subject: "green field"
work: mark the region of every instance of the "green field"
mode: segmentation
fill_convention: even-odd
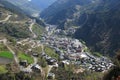
[[[32,29],[33,29],[33,32],[38,36],[39,36],[40,39],[41,37],[41,36],[44,31],[44,27],[41,26],[37,24],[35,24]]]
[[[18,56],[19,59],[22,60],[27,60],[29,64],[33,63],[34,61],[32,57],[31,56],[24,53],[19,53]]]
[[[4,65],[0,65],[0,74],[2,74],[8,72],[6,69],[6,66]]]
[[[53,58],[58,59],[59,58],[58,54],[55,53],[55,50],[49,47],[45,46],[44,49],[46,54]]]
[[[7,51],[1,51],[0,53],[0,57],[11,59],[13,59],[13,54],[11,52]]]
[[[42,53],[42,50],[41,46],[39,47],[33,48],[32,51],[36,53]]]

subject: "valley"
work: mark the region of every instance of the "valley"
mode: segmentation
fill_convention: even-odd
[[[36,74],[41,73],[39,74],[44,75],[48,77],[52,77],[51,74],[54,75],[56,74],[52,72],[51,71],[55,68],[64,67],[65,65],[69,67],[71,65],[75,66],[77,67],[73,67],[73,73],[79,73],[86,71],[86,70],[96,72],[105,72],[111,68],[114,65],[111,60],[106,57],[100,56],[95,56],[90,52],[88,48],[82,40],[81,42],[77,39],[71,38],[71,36],[69,36],[66,35],[70,35],[68,34],[72,32],[72,34],[71,35],[76,31],[76,26],[74,29],[74,27],[67,30],[57,29],[57,26],[53,25],[46,24],[45,30],[41,35],[37,35],[34,31],[33,28],[36,23],[35,19],[31,19],[31,20],[27,19],[25,19],[29,21],[15,21],[8,20],[14,15],[12,14],[8,15],[7,16],[4,20],[1,20],[1,24],[9,23],[16,24],[26,24],[26,22],[27,22],[28,26],[28,29],[31,35],[29,37],[16,40],[16,42],[13,47],[13,43],[11,43],[5,38],[1,39],[1,41],[12,54],[13,56],[14,57],[12,62],[15,61],[15,62],[11,64],[16,64],[17,67],[19,71],[21,71],[25,73],[32,73],[34,72]],[[39,61],[40,58],[44,60],[44,63],[41,64],[42,61],[41,60]],[[39,40],[38,37],[41,36],[41,37]],[[40,77],[44,78],[46,77],[42,76]],[[61,62],[62,64],[64,66],[61,66]],[[76,71],[76,70],[80,70],[77,72]],[[45,70],[44,68],[45,66]],[[2,60],[2,57],[1,58]],[[7,61],[7,58],[6,59]]]
[[[120,61],[119,63],[120,57],[119,52],[119,27],[118,29],[119,21],[119,17],[117,17],[119,12],[118,3],[113,7],[109,6],[115,1],[110,0],[110,2],[101,0],[65,0],[67,1],[61,0],[55,1],[53,4],[44,10],[39,14],[37,16],[33,16],[30,14],[36,14],[36,10],[39,13],[40,8],[36,8],[39,4],[31,0],[26,1],[12,2],[7,0],[5,1],[0,1],[0,80],[112,80],[113,78],[119,80],[119,71],[120,65],[119,67]],[[37,4],[33,6],[29,5],[32,3]],[[29,10],[26,6],[30,6]]]

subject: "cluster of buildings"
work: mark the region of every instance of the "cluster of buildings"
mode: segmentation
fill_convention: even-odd
[[[112,62],[112,61],[105,57],[101,56],[102,57],[97,57],[92,54],[92,53],[85,51],[86,47],[84,44],[77,39],[69,38],[70,37],[65,37],[58,35],[56,35],[56,32],[60,32],[58,31],[60,30],[53,27],[47,27],[46,29],[47,33],[44,33],[41,40],[39,41],[32,41],[28,39],[24,40],[20,42],[18,42],[18,44],[22,44],[23,45],[32,43],[31,44],[32,48],[36,45],[41,46],[37,44],[41,44],[41,43],[50,47],[54,49],[57,55],[58,53],[60,61],[64,67],[64,65],[67,65],[73,64],[80,67],[80,69],[76,69],[75,73],[83,72],[84,70],[88,70],[98,72],[104,72],[111,68],[113,66],[114,66]],[[58,64],[58,61],[50,56],[47,55],[44,51],[43,49],[41,56],[46,60],[46,61],[49,66],[53,67],[57,67],[62,66]],[[25,68],[22,67],[23,72],[24,71],[41,72],[42,70],[40,66],[36,63],[34,61],[34,63],[30,65]],[[50,72],[50,69],[48,73],[48,78],[55,78],[55,74]],[[34,58],[37,57],[35,58],[40,57],[36,54],[33,54]],[[27,63],[25,60],[24,63],[19,63],[22,65],[26,65]]]
[[[58,54],[60,59],[62,59],[60,60],[64,62],[63,63],[68,65],[68,64],[72,63],[73,64],[78,65],[84,68],[85,69],[94,71],[98,72],[102,72],[107,70],[113,66],[112,62],[108,59],[104,57],[97,57],[88,52],[85,51],[86,46],[79,41],[78,39],[74,39],[66,37],[63,37],[62,35],[62,37],[58,35],[61,31],[60,29],[57,29],[53,27],[47,27],[47,32],[49,33],[46,33],[43,37],[42,35],[42,40],[43,42],[41,43],[48,45],[56,51],[56,54]]]

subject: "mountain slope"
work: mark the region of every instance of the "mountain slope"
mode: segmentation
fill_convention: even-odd
[[[119,28],[120,24],[119,22],[120,20],[120,8],[119,10],[120,5],[120,1],[118,0],[105,0],[100,3],[100,6],[97,7],[95,11],[89,14],[88,15],[89,18],[86,23],[82,28],[78,29],[76,33],[75,32],[75,37],[81,39],[85,40],[89,46],[93,46],[91,47],[96,51],[101,51],[99,52],[107,54],[111,55],[115,55],[114,54],[118,49],[120,49],[120,38],[117,36],[120,36],[120,31],[119,33],[120,26]]]
[[[58,25],[59,28],[66,29],[72,26],[79,26],[79,28],[76,32],[74,36],[74,37],[79,39],[83,39],[87,44],[93,51],[97,51],[102,53],[105,54],[114,55],[114,54],[120,47],[120,38],[117,36],[120,36],[119,28],[120,24],[119,25],[120,17],[120,8],[119,10],[120,5],[120,1],[118,0],[75,0],[59,0],[52,5],[41,13],[41,16],[47,23],[52,24]]]
[[[39,8],[38,8],[34,5],[31,4],[30,1],[26,0],[4,0],[20,8],[26,13],[29,15],[35,16],[39,16],[38,15],[40,11]]]
[[[40,12],[41,11],[48,7],[50,5],[57,0],[31,0],[31,2],[29,3],[34,4],[39,8]]]
[[[42,17],[47,23],[52,24],[59,25],[61,27],[65,25],[67,20],[71,20],[73,23],[74,20],[72,19],[79,17],[82,12],[82,10],[83,10],[85,6],[87,6],[94,3],[92,1],[94,0],[90,1],[92,0],[59,0],[57,1],[49,7],[42,12],[41,13],[40,17]],[[97,0],[94,1],[96,2]]]
[[[25,12],[28,14],[36,17],[39,16],[40,11],[44,9],[50,5],[51,3],[55,1],[56,0],[4,0],[11,3],[16,6],[20,8]]]
[[[0,37],[7,37],[5,36],[13,37],[17,39],[22,38],[27,38],[32,36],[31,33],[30,28],[29,30],[29,26],[33,23],[36,25],[37,24],[37,26],[36,27],[40,29],[43,29],[39,26],[44,26],[44,25],[41,20],[41,23],[39,19],[39,25],[33,21],[33,20],[28,17],[22,13],[21,13],[18,11],[16,10],[19,8],[15,7],[14,6],[14,10],[12,9],[10,9],[4,5],[5,6],[0,6],[0,35],[1,33]]]

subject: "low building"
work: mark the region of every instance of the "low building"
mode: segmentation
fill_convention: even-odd
[[[47,59],[48,66],[49,65],[55,65],[57,62],[57,60],[55,59],[50,58],[52,59]]]
[[[35,57],[39,57],[39,54],[35,53],[31,54]]]
[[[34,65],[31,67],[32,71],[39,73],[43,71],[42,70],[41,67],[37,64],[35,65]]]
[[[27,60],[21,60],[19,63],[20,65],[26,67],[28,64]]]
[[[55,74],[53,73],[48,73],[48,74],[47,78],[50,79],[54,80],[55,78]]]

